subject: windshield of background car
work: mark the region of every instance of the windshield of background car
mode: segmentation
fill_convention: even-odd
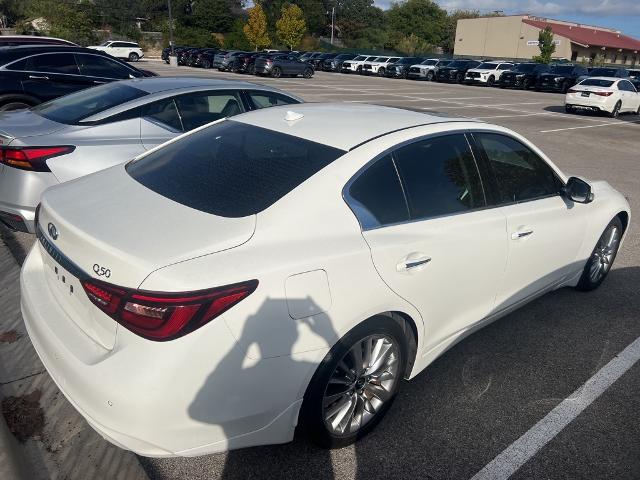
[[[572,73],[575,67],[573,66],[561,66],[556,65],[558,66],[553,66],[551,69],[551,73],[563,75],[568,75]]]
[[[357,61],[363,61],[367,59],[367,57],[365,56],[360,55],[356,57],[352,60]]]
[[[521,73],[529,73],[534,71],[534,69],[539,65],[537,64],[519,64],[515,70],[516,72]]]
[[[422,62],[421,61],[421,65],[426,65],[428,66],[437,65],[438,61],[436,60],[426,60]]]
[[[619,70],[612,68],[595,68],[588,74],[591,76],[615,77],[616,77],[617,71]]]
[[[496,69],[496,68],[498,64],[494,63],[488,63],[484,62],[486,63],[481,63],[480,65],[475,68],[479,69]]]
[[[613,81],[597,79],[593,79],[589,78],[591,79],[585,79],[578,85],[585,86],[607,87],[608,87],[612,86],[614,82]]]
[[[227,120],[191,134],[127,165],[126,169],[131,177],[154,192],[188,207],[218,216],[235,218],[256,214],[267,208],[346,152],[342,150],[293,136],[238,122]]]
[[[447,65],[447,67],[454,68],[463,68],[467,66],[468,62],[466,61],[453,61]]]
[[[52,121],[69,125],[75,124],[88,117],[135,99],[149,94],[147,92],[118,82],[114,82],[79,91],[33,107],[31,111]]]

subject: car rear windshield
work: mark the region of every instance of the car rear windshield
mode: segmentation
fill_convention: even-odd
[[[533,72],[533,70],[540,64],[530,63],[529,63],[518,64],[515,70],[518,72],[522,73],[526,73]]]
[[[238,122],[227,120],[187,136],[127,165],[126,169],[131,177],[154,192],[193,209],[224,217],[243,217],[261,212],[345,153],[341,150],[293,136]]]
[[[573,66],[559,66],[557,65],[552,67],[552,73],[557,74],[571,74],[573,71],[575,67]]]
[[[613,86],[613,81],[597,79],[587,79],[583,80],[579,85],[584,86],[609,87]]]
[[[56,122],[70,125],[77,124],[84,119],[101,112],[124,103],[145,96],[148,92],[117,82],[110,83],[87,89],[61,97],[39,105],[32,108],[31,111],[43,117]]]

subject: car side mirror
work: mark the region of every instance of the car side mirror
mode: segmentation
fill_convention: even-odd
[[[574,202],[586,204],[593,201],[594,196],[591,190],[591,186],[586,182],[576,177],[570,177],[563,189],[564,196]]]

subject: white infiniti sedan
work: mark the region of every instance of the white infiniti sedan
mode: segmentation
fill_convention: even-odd
[[[372,429],[391,405],[403,378],[411,379],[467,334],[545,293],[567,285],[588,291],[600,286],[610,269],[629,223],[629,205],[623,196],[606,183],[565,176],[538,148],[516,133],[499,126],[378,106],[334,104],[300,104],[251,112],[196,129],[134,160],[45,191],[36,221],[38,240],[22,267],[22,313],[32,342],[61,391],[100,434],[115,444],[147,456],[192,456],[255,445],[288,442],[300,423],[317,443],[330,448],[349,444]]]
[[[627,79],[608,77],[589,77],[569,89],[565,97],[565,109],[569,114],[579,110],[586,110],[606,113],[611,117],[615,118],[621,113],[634,113],[640,116],[640,94],[632,83]]]

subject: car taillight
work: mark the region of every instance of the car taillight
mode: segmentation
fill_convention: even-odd
[[[73,146],[57,146],[35,147],[16,147],[2,146],[0,149],[0,163],[19,169],[31,171],[46,172],[51,171],[46,164],[46,160],[55,157],[73,152],[76,148]]]
[[[600,96],[607,97],[611,95],[612,95],[613,92],[591,92],[594,94]]]
[[[167,341],[181,337],[203,326],[235,305],[255,291],[259,281],[253,280],[212,289],[179,293],[159,293],[128,289],[91,279],[81,282],[90,301],[101,310],[127,329],[144,338],[155,341]]]

